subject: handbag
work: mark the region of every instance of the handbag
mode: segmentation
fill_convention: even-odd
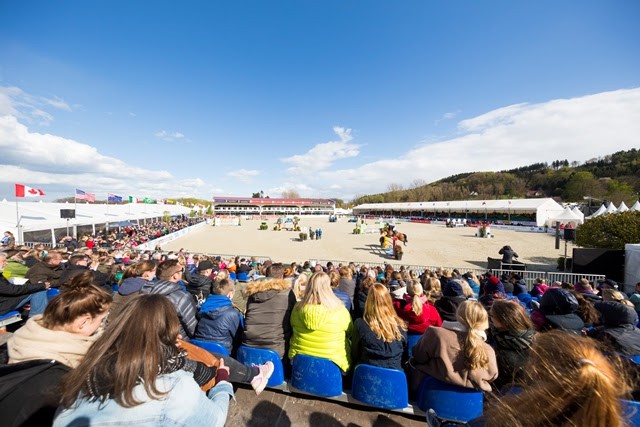
[[[211,353],[206,350],[186,341],[179,339],[177,344],[178,348],[185,352],[187,358],[195,361],[200,362],[209,367],[214,367],[218,368],[220,364],[220,360]],[[204,391],[207,391],[215,386],[215,377],[200,388]]]

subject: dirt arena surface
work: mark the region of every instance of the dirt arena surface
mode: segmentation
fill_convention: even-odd
[[[178,250],[182,248],[188,251],[198,253],[268,257],[275,261],[286,263],[312,260],[366,263],[380,263],[389,262],[396,265],[433,266],[467,268],[486,268],[487,257],[500,258],[498,251],[505,245],[510,245],[519,255],[518,260],[530,265],[532,269],[543,271],[556,271],[557,258],[564,255],[564,241],[560,241],[560,249],[555,249],[554,236],[549,234],[492,229],[493,238],[475,238],[477,229],[469,227],[448,228],[443,225],[415,223],[397,223],[396,230],[408,235],[408,243],[404,248],[403,260],[397,261],[386,255],[380,246],[378,229],[381,225],[372,219],[366,222],[369,230],[377,230],[370,234],[352,234],[355,224],[342,219],[331,224],[326,217],[302,217],[300,225],[303,230],[322,228],[322,240],[299,241],[299,232],[285,230],[273,231],[275,220],[268,220],[269,230],[259,230],[261,220],[243,220],[241,226],[206,226],[197,231],[161,246],[163,250]],[[567,246],[567,255],[571,256],[573,247],[570,241]]]

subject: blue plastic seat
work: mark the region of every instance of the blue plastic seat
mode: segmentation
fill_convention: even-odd
[[[242,281],[244,282],[248,281],[248,274],[245,272],[240,272],[238,273],[237,274],[237,279],[238,281]]]
[[[263,364],[268,361],[273,362],[274,370],[267,384],[270,387],[277,387],[285,382],[283,365],[278,353],[270,349],[256,348],[245,346],[240,346],[237,353],[237,360],[242,363],[248,365],[256,364],[257,365]]]
[[[237,280],[237,276],[235,272],[230,272],[229,275],[230,280],[236,281]]]
[[[334,363],[331,360],[302,354],[297,354],[292,361],[292,369],[291,386],[299,390],[307,393],[325,397],[334,397],[342,395],[342,373],[339,367]]]
[[[626,356],[635,363],[638,364],[640,364],[640,355],[629,355],[631,356]]]
[[[483,395],[482,391],[458,386],[446,383],[432,377],[426,377],[421,383],[418,391],[417,400],[417,406],[426,413],[429,409],[433,409],[439,417],[446,419],[465,422],[469,421],[482,415],[483,411]]]
[[[422,336],[423,335],[413,334],[408,334],[408,353],[409,357],[411,357],[413,353],[413,348],[417,343]]]
[[[229,353],[226,348],[222,345],[216,342],[193,339],[189,342],[210,352],[220,354],[225,356],[229,356]]]
[[[356,365],[353,376],[351,394],[355,399],[372,406],[385,409],[398,409],[408,407],[408,388],[406,376],[402,371],[365,364]]]
[[[16,311],[12,311],[0,316],[0,328],[2,328],[6,326],[7,325],[21,321],[22,319],[20,312]]]
[[[60,290],[57,288],[49,288],[47,291],[47,298],[49,301],[54,298],[58,295],[60,294]]]
[[[623,413],[624,418],[628,425],[632,427],[640,427],[640,402],[634,401],[625,400],[621,400]]]

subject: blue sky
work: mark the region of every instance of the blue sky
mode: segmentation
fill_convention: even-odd
[[[14,200],[14,182],[45,190],[48,201],[72,195],[76,187],[105,199],[107,193],[159,198],[224,195],[247,196],[262,190],[273,198],[293,189],[304,197],[337,197],[347,200],[359,195],[386,191],[391,183],[408,187],[463,172],[497,170],[557,159],[581,161],[640,146],[640,2],[635,0],[605,1],[335,1],[136,2],[126,1],[5,1],[0,2],[0,199]]]

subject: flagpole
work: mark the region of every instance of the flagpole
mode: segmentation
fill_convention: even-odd
[[[19,209],[18,198],[16,195],[16,218],[17,222],[16,229],[18,244],[22,245],[22,237],[20,231],[20,220]]]
[[[109,232],[109,222],[108,218],[109,208],[109,192],[107,198],[106,210],[106,214],[105,216],[107,217],[106,224],[106,236],[104,237],[108,238]]]

